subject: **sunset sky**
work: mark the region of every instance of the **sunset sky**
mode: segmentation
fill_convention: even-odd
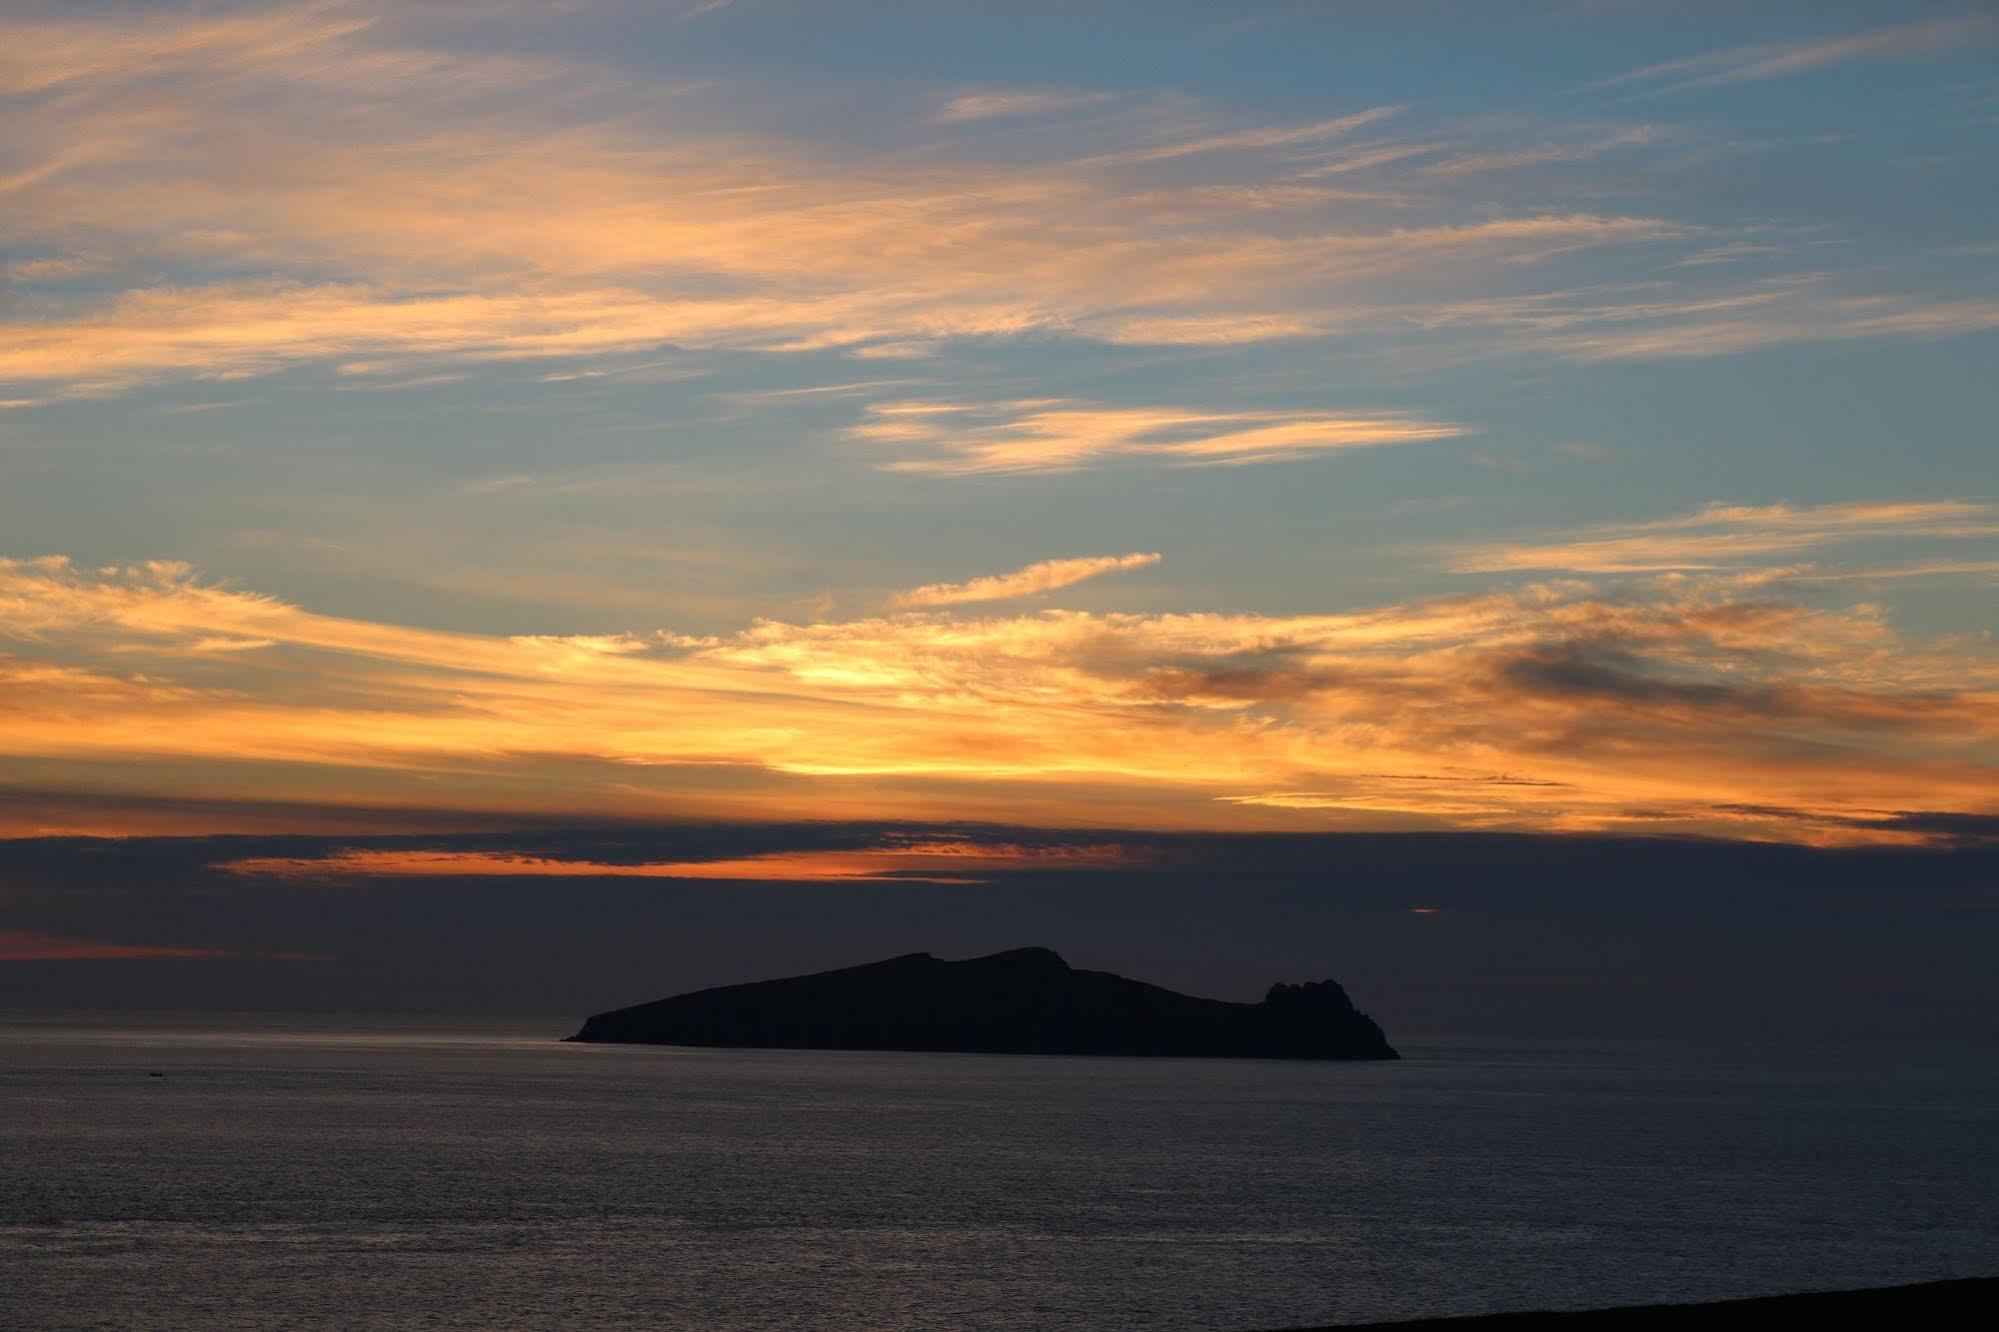
[[[1999,12],[1977,3],[1370,3],[808,4],[798,0],[330,0],[299,4],[14,4],[0,33],[0,836],[424,831],[624,820],[950,822],[958,830],[765,862],[737,847],[709,878],[952,880],[1020,849],[963,829],[1672,835],[1830,847],[1945,848],[1999,828],[1999,170]],[[332,849],[353,877],[477,873],[479,851]]]

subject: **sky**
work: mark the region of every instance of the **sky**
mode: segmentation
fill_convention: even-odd
[[[1386,865],[1446,834],[1563,857],[1698,838],[1752,882],[1765,864],[1894,864],[1951,885],[1999,834],[1999,393],[1999,9],[1983,3],[1363,3],[807,4],[799,0],[112,4],[11,4],[0,18],[0,830],[0,936],[35,977],[229,957],[311,971],[311,938],[216,942],[186,904],[147,914],[95,875],[104,838],[203,847],[200,897],[296,903],[312,881],[409,904],[448,880],[520,893],[733,890],[744,913],[768,891],[964,893],[980,882],[1140,882],[1188,838],[1215,906],[1256,839]],[[734,828],[728,852],[680,857],[667,826]],[[1198,981],[1182,946],[1123,959]],[[1990,892],[1935,889],[1990,931]],[[562,857],[533,849],[557,826],[597,830]],[[640,876],[619,827],[666,839]],[[229,837],[307,839],[239,857]],[[821,826],[806,852],[770,828]]]

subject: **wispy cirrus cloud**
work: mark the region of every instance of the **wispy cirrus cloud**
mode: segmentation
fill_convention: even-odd
[[[1801,74],[1865,59],[1923,55],[1999,39],[1999,19],[1985,13],[1955,18],[1939,19],[1875,29],[1842,37],[1740,46],[1652,65],[1588,85],[1591,90],[1647,84],[1661,85],[1655,91],[1672,92]]]
[[[208,159],[143,183],[118,170],[82,173],[24,203],[16,215],[43,235],[93,233],[93,244],[140,253],[212,235],[216,261],[292,256],[292,277],[246,281],[237,276],[115,291],[50,292],[4,326],[0,380],[111,390],[162,378],[255,375],[297,365],[355,360],[418,367],[441,360],[576,359],[673,345],[782,353],[846,346],[866,354],[933,350],[940,339],[1044,334],[1166,344],[1235,343],[1321,334],[1336,286],[1414,269],[1465,272],[1583,249],[1667,241],[1678,229],[1657,219],[1548,214],[1436,226],[1273,235],[1249,223],[1263,209],[1199,195],[1139,201],[1071,177],[963,169],[840,174],[820,164],[768,160],[690,146],[667,152],[579,131],[551,142],[454,139],[442,130],[421,145],[322,144],[308,173],[273,145],[245,145],[242,156],[278,163],[240,181]],[[1213,219],[1194,233],[1157,224],[1190,201]],[[373,276],[329,281],[328,269]]]
[[[1825,570],[1816,569],[1798,574],[1801,579],[1840,582],[1867,582],[1918,579],[1956,579],[1961,578],[1999,580],[1999,560],[1929,560],[1896,565],[1855,569]]]
[[[1322,143],[1350,135],[1357,130],[1402,112],[1403,107],[1390,105],[1371,108],[1348,115],[1302,125],[1258,127],[1203,135],[1082,159],[1080,166],[1117,166],[1153,163],[1212,153],[1260,151]]]
[[[1588,161],[1619,148],[1655,143],[1668,136],[1662,127],[1645,125],[1607,136],[1571,143],[1546,143],[1526,147],[1453,156],[1429,164],[1424,170],[1433,175],[1460,176],[1490,171]]]
[[[884,159],[799,138],[646,133],[615,106],[679,95],[587,63],[505,57],[419,44],[370,9],[320,4],[223,16],[166,15],[139,27],[70,17],[0,24],[0,84],[21,93],[0,142],[17,162],[1,238],[27,252],[11,272],[39,290],[1,330],[0,379],[100,394],[162,379],[254,375],[312,363],[584,358],[673,345],[783,353],[845,346],[865,355],[932,351],[942,339],[1056,331],[1065,336],[1203,344],[1314,334],[1323,321],[1297,310],[1297,294],[1402,268],[1489,265],[1577,247],[1642,243],[1674,233],[1664,221],[1546,214],[1392,229],[1337,219],[1306,232],[1256,224],[1262,206],[1162,183],[1144,197],[1064,162]],[[1327,143],[1392,112],[1378,108],[1308,125],[1201,134],[1131,150],[1154,162]],[[954,105],[960,117],[1024,109],[1048,90],[996,91]],[[154,273],[174,271],[172,284],[70,282],[88,271]]]
[[[1697,252],[1678,261],[1677,266],[1685,268],[1735,263],[1750,260],[1761,259],[1786,253],[1788,247],[1748,242],[1732,242],[1715,248]]]
[[[1552,200],[1497,194],[1488,179],[1503,168],[1576,162],[1667,137],[1671,126],[1552,126],[1523,147],[1518,124],[1391,140],[1356,138],[1406,111],[1386,105],[1304,123],[1232,127],[1226,108],[1183,107],[1170,134],[1149,114],[1092,116],[1090,154],[885,153],[802,130],[719,130],[714,114],[661,118],[633,107],[704,106],[701,86],[664,84],[581,58],[502,56],[456,32],[448,9],[408,17],[365,6],[326,4],[160,15],[138,23],[69,15],[0,20],[0,84],[17,94],[0,141],[11,168],[0,238],[21,256],[7,270],[28,294],[0,328],[0,380],[30,386],[0,394],[22,408],[176,379],[234,377],[361,361],[383,369],[356,388],[438,387],[438,362],[585,361],[670,347],[781,355],[841,348],[863,357],[928,356],[959,340],[1036,336],[1167,347],[1223,347],[1312,338],[1455,343],[1585,361],[1725,354],[1804,340],[1947,337],[1995,326],[1989,300],[1866,288],[1859,280],[1752,320],[1698,319],[1692,312],[1729,296],[1691,264],[1669,291],[1626,295],[1599,284],[1585,309],[1547,310],[1536,339],[1452,312],[1561,294],[1535,271],[1592,251],[1697,256],[1745,242],[1737,230],[1579,206],[1574,181]],[[972,90],[945,105],[943,120],[964,124],[1101,95],[1032,88]],[[1121,166],[1145,167],[1146,189],[1133,190]]]
[[[1893,538],[1934,540],[1999,539],[1999,506],[1964,499],[1914,502],[1873,501],[1812,506],[1715,504],[1677,518],[1595,528],[1557,543],[1485,546],[1457,554],[1451,566],[1461,572],[1508,572],[1554,570],[1599,574],[1730,569],[1772,556],[1789,557],[1834,544]]]
[[[19,96],[95,81],[153,79],[195,69],[208,76],[296,64],[302,56],[317,57],[369,28],[375,20],[350,5],[319,3],[198,16],[168,13],[112,22],[84,17],[32,18],[24,12],[7,24],[8,42],[0,46],[0,93]]]
[[[1015,599],[1068,587],[1093,578],[1157,564],[1162,557],[1156,553],[1135,553],[1119,556],[1061,558],[1036,562],[1010,573],[976,578],[965,582],[929,584],[896,594],[889,603],[898,607],[936,607]]]
[[[1042,115],[1115,100],[1113,93],[1054,90],[1013,89],[1008,90],[963,94],[949,99],[935,114],[934,119],[940,123],[955,124],[974,121]]]
[[[1074,471],[1124,459],[1181,466],[1237,466],[1289,461],[1347,450],[1415,443],[1462,436],[1467,427],[1390,411],[1360,414],[1110,407],[1051,400],[992,403],[910,400],[870,405],[865,421],[849,430],[852,438],[902,451],[921,450],[924,456],[891,458],[878,464],[889,470],[956,476]]]
[[[1327,332],[1331,321],[1308,313],[1289,315],[1242,315],[1168,316],[1131,319],[1113,323],[1102,331],[1106,340],[1114,343],[1147,346],[1221,347],[1317,336]]]
[[[1531,349],[1586,363],[1724,357],[1781,345],[1894,339],[1933,340],[1999,329],[1999,302],[1976,296],[1862,295],[1841,289],[1829,273],[1797,273],[1710,289],[1674,292],[1637,284],[1625,289],[1586,288],[1404,308],[1399,317],[1430,329],[1482,329],[1500,333],[1514,349]],[[1709,265],[1705,251],[1693,255],[1695,270]]]
[[[1548,348],[1582,361],[1693,359],[1735,355],[1768,347],[1805,343],[1903,339],[1925,341],[1999,330],[1999,300],[1870,296],[1828,297],[1787,301],[1744,318],[1671,318],[1651,326],[1629,324],[1635,312],[1615,316],[1625,327],[1555,334],[1545,341]]]

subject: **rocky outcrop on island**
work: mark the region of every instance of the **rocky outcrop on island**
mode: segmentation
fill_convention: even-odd
[[[1341,987],[1332,980],[1273,986],[1261,1003],[1235,1003],[1189,996],[1107,972],[1075,969],[1050,949],[1026,948],[960,961],[944,961],[924,952],[818,974],[708,989],[591,1016],[571,1041],[709,1046],[1038,1054],[1373,1060],[1399,1058],[1375,1022],[1355,1008]]]

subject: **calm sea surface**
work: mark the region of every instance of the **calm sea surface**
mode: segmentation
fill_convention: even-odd
[[[1418,1042],[1388,1066],[571,1047],[538,1032],[88,1026],[33,1020],[0,1024],[0,1325],[9,1328],[1264,1328],[1327,1321],[1725,1296],[1999,1273],[1999,1075],[1988,1053],[1658,1044]]]

